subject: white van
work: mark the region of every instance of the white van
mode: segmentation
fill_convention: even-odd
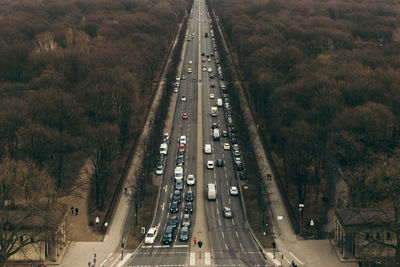
[[[220,133],[218,128],[217,128],[213,130],[213,140],[217,140],[216,141],[220,140]]]
[[[211,145],[209,144],[205,144],[204,149],[204,153],[207,154],[211,154]]]
[[[166,144],[165,142],[161,144],[160,147],[160,154],[162,154],[167,155],[167,151],[168,147],[167,142]]]
[[[218,115],[218,111],[217,107],[211,107],[211,116],[213,117],[217,117]]]
[[[216,198],[217,193],[215,184],[209,183],[207,186],[207,191],[208,189],[207,194],[208,200],[215,200]]]
[[[223,105],[222,99],[220,98],[218,98],[217,101],[217,105],[218,107],[222,107]]]
[[[175,168],[174,175],[174,179],[177,180],[183,180],[183,168],[179,166]]]

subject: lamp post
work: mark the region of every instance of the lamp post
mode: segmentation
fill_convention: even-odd
[[[304,204],[303,203],[299,203],[299,235],[301,239],[302,235],[302,213],[304,208]]]

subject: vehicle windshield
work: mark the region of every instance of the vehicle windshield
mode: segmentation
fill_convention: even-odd
[[[147,236],[148,237],[153,237],[153,234],[152,233],[148,233]]]

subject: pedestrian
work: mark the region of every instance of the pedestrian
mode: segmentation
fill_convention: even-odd
[[[193,240],[194,242],[195,247],[196,245],[196,241],[197,241],[195,236]]]
[[[75,207],[71,206],[71,211],[73,215],[74,213],[74,208]]]
[[[361,261],[358,261],[358,266],[361,267],[362,267],[362,265]]]
[[[293,260],[292,261],[291,266],[294,267],[295,267],[295,264]]]
[[[124,192],[125,190],[125,194],[127,194],[127,187],[125,187]]]
[[[75,208],[75,215],[78,216],[79,209],[77,208]]]

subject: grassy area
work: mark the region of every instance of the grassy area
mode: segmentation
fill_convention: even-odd
[[[137,223],[135,226],[135,220],[133,223],[127,244],[127,248],[136,248],[144,238],[144,234],[141,234],[141,227],[145,227],[147,231],[152,221],[153,216],[154,208],[156,204],[158,192],[158,187],[149,182],[150,183],[146,183],[146,193],[142,202],[142,206],[139,205],[137,215]]]

